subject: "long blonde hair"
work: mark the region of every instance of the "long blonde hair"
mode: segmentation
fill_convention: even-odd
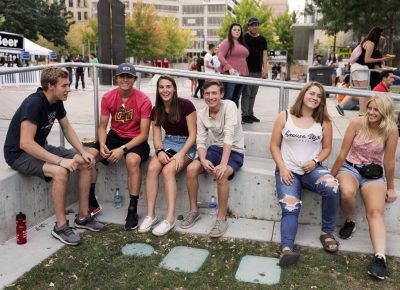
[[[378,127],[378,133],[377,144],[382,145],[384,144],[391,133],[392,129],[396,126],[396,115],[394,112],[392,99],[388,93],[377,93],[371,97],[367,103],[367,108],[371,102],[375,101],[378,110],[382,117]],[[361,137],[365,140],[371,138],[371,132],[370,123],[368,122],[368,118],[367,114],[362,118]]]

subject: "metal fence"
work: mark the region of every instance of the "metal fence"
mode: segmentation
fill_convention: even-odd
[[[279,89],[279,104],[277,111],[279,112],[288,108],[289,104],[289,90],[301,90],[304,85],[304,83],[286,81],[274,80],[217,74],[209,74],[201,72],[195,72],[191,71],[166,68],[153,67],[140,65],[134,65],[138,73],[137,87],[140,88],[141,74],[166,74],[171,76],[187,78],[210,79],[217,79],[224,82],[238,83],[243,84],[270,87]],[[78,63],[69,62],[64,63],[15,68],[3,68],[0,72],[0,87],[12,84],[17,85],[16,80],[19,80],[19,85],[22,84],[21,80],[29,81],[25,84],[35,84],[32,82],[40,82],[39,74],[41,70],[51,66],[60,67],[76,67],[78,66],[91,68],[91,73],[94,91],[93,95],[95,119],[95,135],[97,139],[97,129],[99,125],[99,69],[108,69],[115,70],[117,65],[100,64]],[[349,95],[363,97],[369,97],[374,94],[372,91],[350,88],[343,88],[328,86],[324,86],[327,93]],[[395,101],[400,101],[400,94],[390,94]],[[60,135],[60,144],[65,145],[64,136]],[[25,79],[20,76],[24,75]]]

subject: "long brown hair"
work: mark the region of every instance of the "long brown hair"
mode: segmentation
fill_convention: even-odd
[[[181,120],[180,116],[179,99],[177,93],[177,86],[175,80],[171,77],[167,75],[161,75],[157,81],[156,92],[155,113],[156,119],[155,117],[155,122],[157,126],[162,126],[168,122],[176,124]],[[165,112],[164,103],[160,95],[159,90],[159,84],[161,80],[167,80],[171,82],[173,86],[175,91],[172,97],[170,107],[169,113]]]
[[[290,111],[291,114],[294,115],[299,118],[302,117],[302,112],[301,112],[303,104],[303,100],[306,93],[311,87],[315,86],[319,88],[321,92],[321,100],[319,105],[313,112],[312,116],[315,121],[316,122],[322,124],[324,120],[325,121],[330,121],[330,117],[327,110],[326,101],[326,93],[323,87],[319,82],[313,82],[306,83],[300,92],[293,105],[291,106]]]
[[[361,45],[362,45],[368,40],[374,43],[376,49],[378,47],[379,41],[381,36],[383,32],[383,28],[381,27],[376,26],[372,28],[364,39],[362,40]]]
[[[234,39],[232,35],[232,30],[234,26],[236,26],[240,27],[241,31],[241,33],[238,39],[238,42],[244,46],[247,47],[247,46],[244,41],[243,33],[243,29],[241,25],[238,23],[232,23],[229,28],[228,33],[228,38],[229,46],[228,53],[226,54],[231,54],[234,47]]]

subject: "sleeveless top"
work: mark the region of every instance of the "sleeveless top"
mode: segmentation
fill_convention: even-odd
[[[305,171],[301,168],[306,162],[316,158],[322,149],[322,140],[323,136],[322,131],[322,126],[320,123],[314,122],[313,126],[305,129],[297,127],[293,122],[291,114],[287,110],[287,120],[284,127],[281,132],[282,136],[281,147],[281,154],[286,167],[291,171],[297,174],[303,175]]]
[[[356,133],[356,135],[354,139],[351,147],[347,156],[348,161],[354,164],[371,164],[369,163],[381,164],[383,163],[383,159],[385,144],[381,145],[377,144],[375,139],[371,138],[366,140],[361,137],[361,128]]]

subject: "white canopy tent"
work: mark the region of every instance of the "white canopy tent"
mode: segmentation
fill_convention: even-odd
[[[42,55],[49,56],[49,53],[53,51],[37,44],[33,42],[26,38],[24,38],[24,43],[25,51],[29,52],[30,55]]]

